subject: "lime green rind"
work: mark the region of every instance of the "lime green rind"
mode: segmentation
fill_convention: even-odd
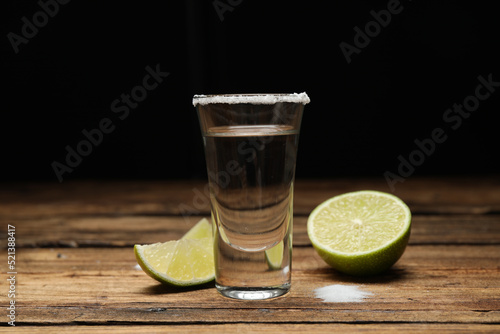
[[[364,277],[377,275],[386,271],[394,265],[398,261],[405,251],[410,235],[410,230],[406,230],[408,231],[396,242],[388,245],[373,252],[361,254],[356,254],[337,256],[327,252],[324,249],[313,244],[313,246],[324,261],[338,271],[350,275]]]

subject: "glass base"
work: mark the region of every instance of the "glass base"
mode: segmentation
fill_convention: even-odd
[[[242,300],[261,300],[273,298],[281,296],[289,292],[290,288],[290,284],[286,284],[276,287],[241,287],[223,286],[216,283],[216,287],[219,293],[226,297]]]

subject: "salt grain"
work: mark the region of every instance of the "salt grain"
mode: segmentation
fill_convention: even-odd
[[[308,95],[304,92],[303,93],[283,94],[246,94],[236,95],[195,95],[193,98],[193,106],[201,105],[222,103],[225,104],[237,104],[241,103],[262,104],[273,104],[281,102],[286,102],[306,104],[310,102]]]
[[[342,285],[338,284],[336,285],[331,285],[320,288],[315,289],[314,292],[316,298],[321,298],[325,302],[341,303],[342,302],[363,302],[366,297],[373,295],[373,293],[360,290],[358,286],[354,286]]]

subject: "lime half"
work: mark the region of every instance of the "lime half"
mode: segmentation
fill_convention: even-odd
[[[314,209],[308,218],[307,231],[312,244],[320,256],[331,266],[337,270],[344,273],[357,276],[368,276],[378,274],[388,269],[401,257],[409,240],[411,227],[411,213],[407,205],[399,198],[391,194],[375,191],[366,190],[348,193],[334,197],[324,202]]]
[[[202,219],[189,231],[179,240],[165,242],[146,245],[134,245],[134,252],[138,263],[146,274],[162,283],[178,286],[191,286],[206,283],[213,280],[215,276],[213,250],[212,231],[212,227],[210,223],[207,219]]]

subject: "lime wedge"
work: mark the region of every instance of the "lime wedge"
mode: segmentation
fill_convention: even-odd
[[[411,213],[407,205],[399,198],[391,194],[367,190],[348,193],[334,197],[324,202],[314,209],[308,218],[307,227],[307,232],[313,246],[321,257],[331,266],[341,272],[356,276],[369,276],[381,273],[388,269],[401,257],[409,240],[411,227]]]
[[[283,258],[283,252],[284,248],[283,241],[281,241],[273,247],[265,251],[266,260],[268,264],[269,268],[273,270],[280,269],[282,264]]]
[[[212,224],[205,218],[203,218],[182,237],[182,239],[195,239],[212,238]]]
[[[202,219],[189,231],[179,240],[165,242],[146,245],[134,245],[134,252],[138,263],[146,274],[162,283],[177,286],[191,286],[206,283],[213,280],[215,276],[213,251],[212,230],[212,226],[206,219]]]

